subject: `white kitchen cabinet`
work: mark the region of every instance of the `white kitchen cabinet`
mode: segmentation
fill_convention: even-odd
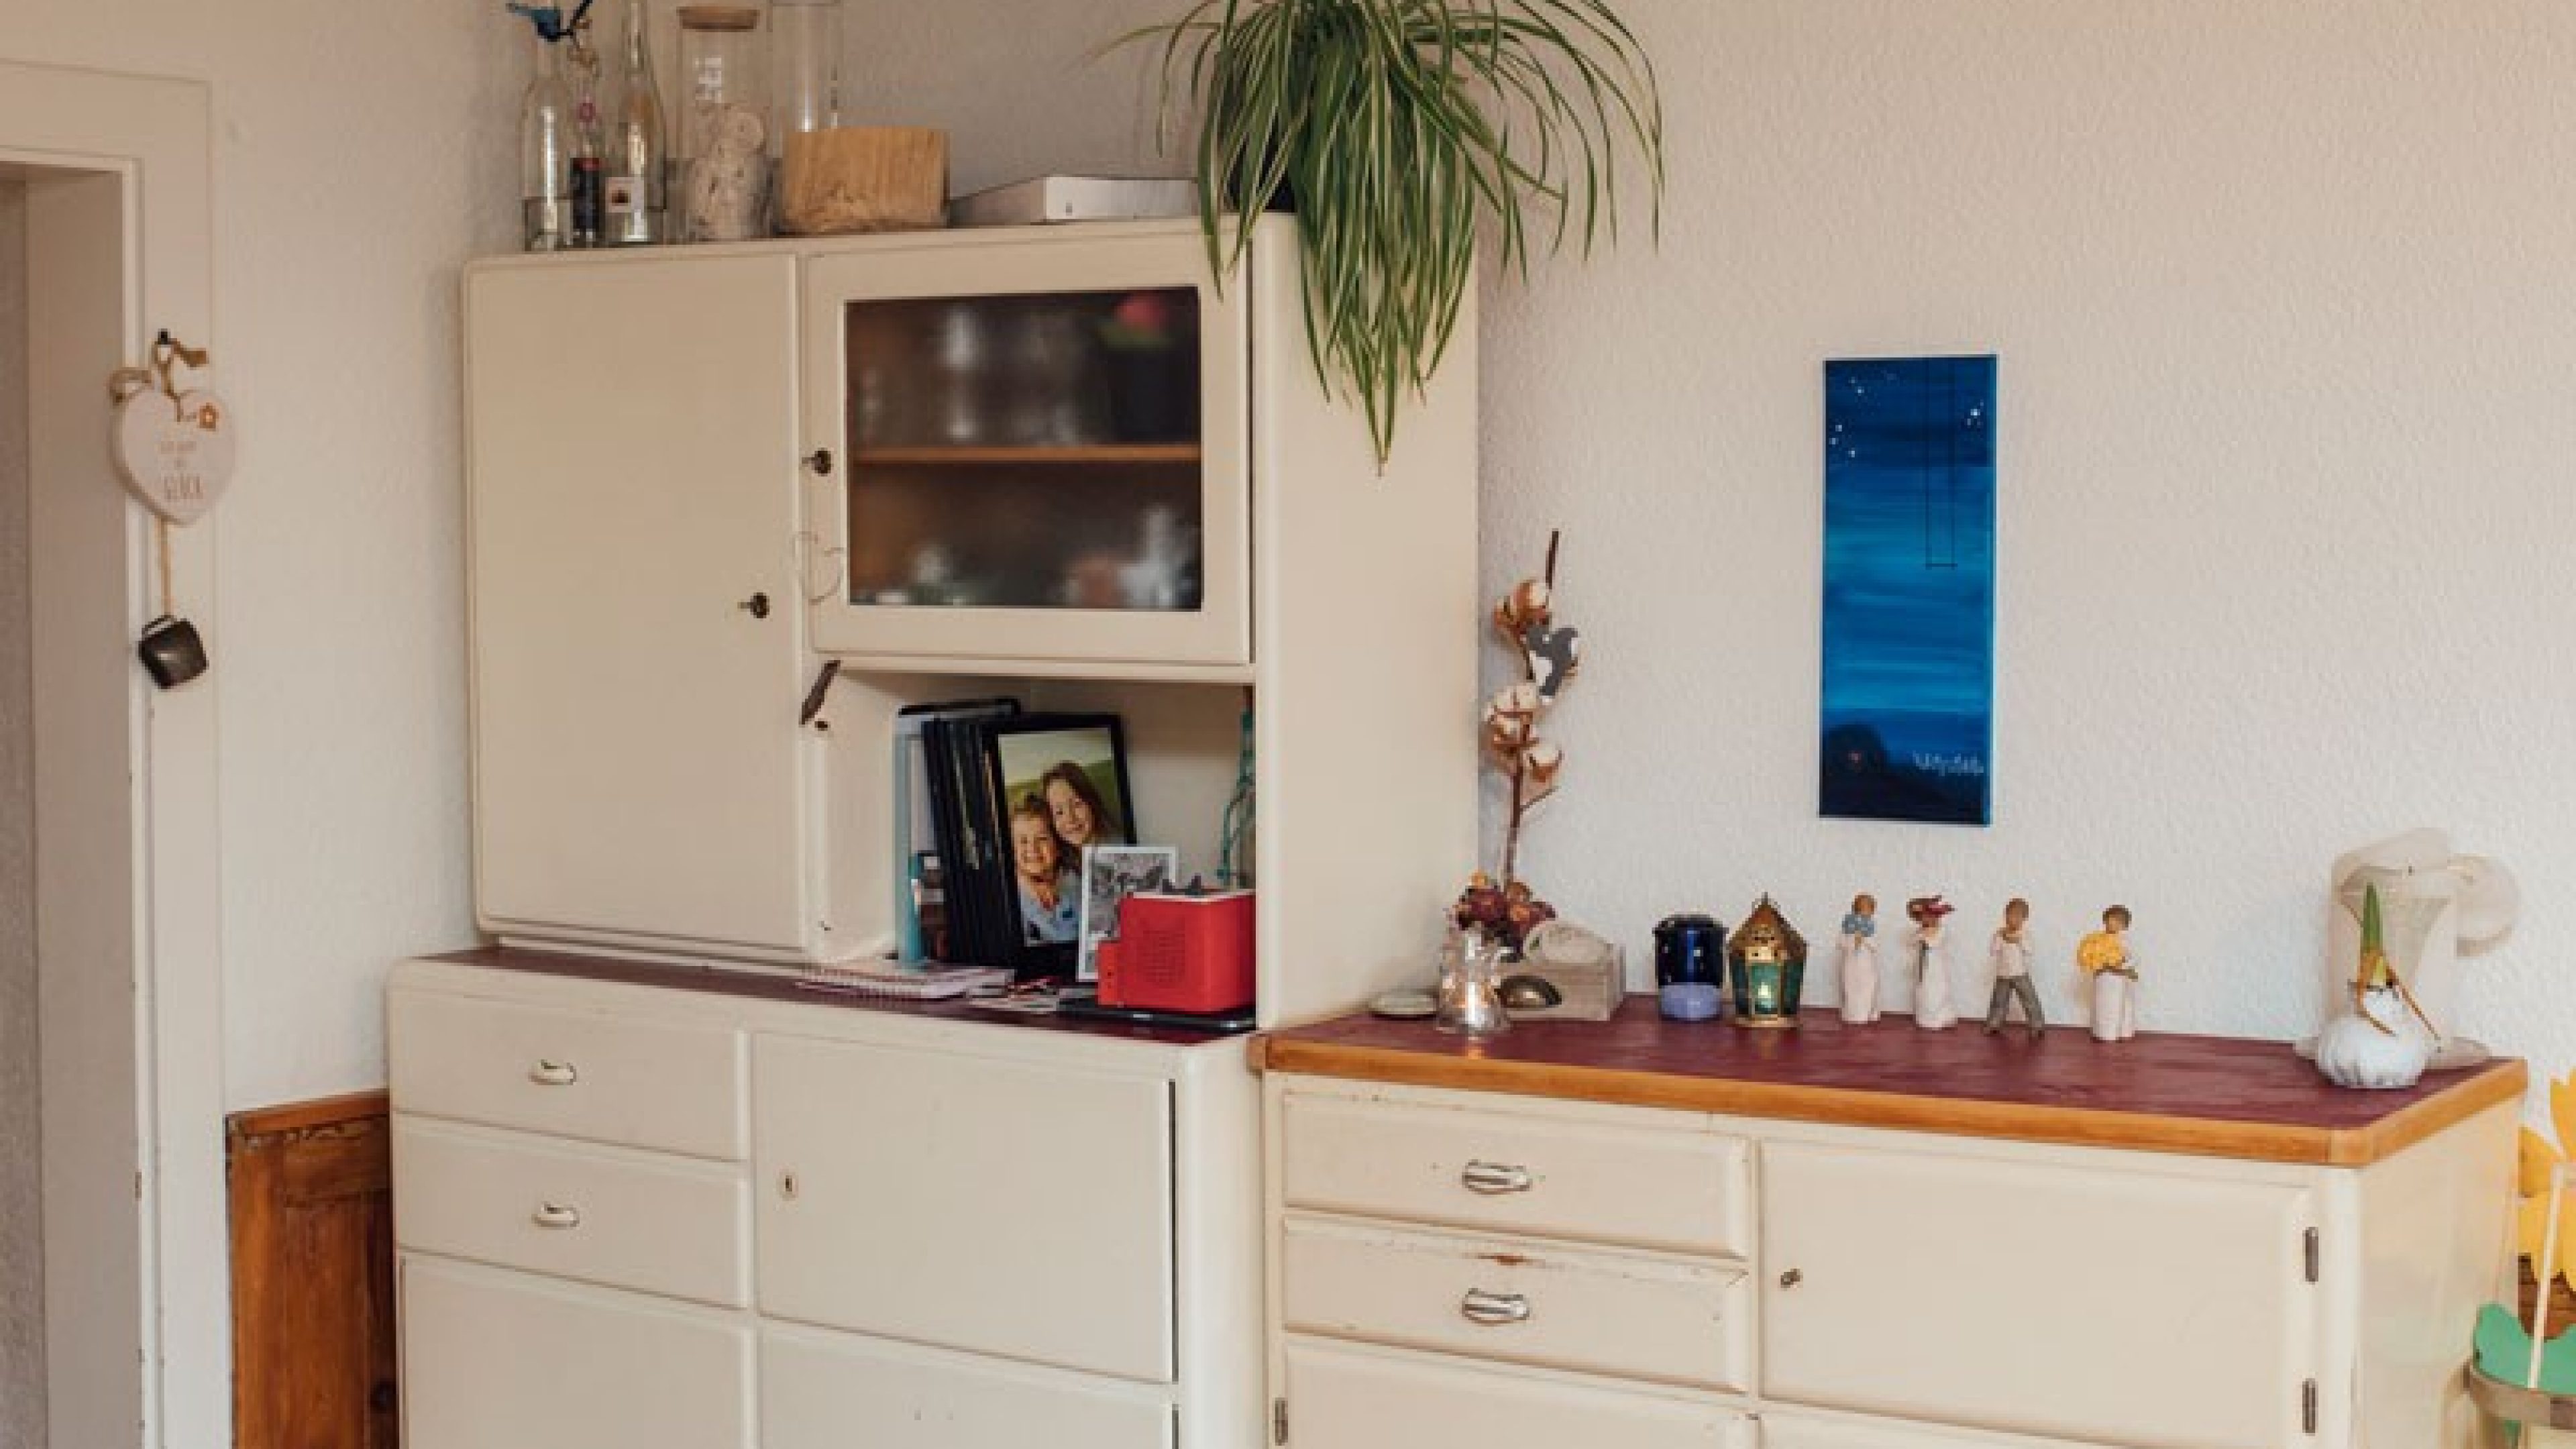
[[[1323,391],[1306,350],[1294,222],[1261,218],[1243,272],[1216,287],[1195,221],[1018,228],[485,260],[465,274],[477,913],[503,942],[704,961],[793,965],[876,954],[894,943],[893,720],[905,705],[1008,693],[1033,708],[1116,712],[1125,718],[1142,841],[1177,847],[1184,873],[1213,873],[1250,710],[1259,890],[1257,1018],[1267,1026],[1344,1011],[1421,972],[1425,927],[1474,863],[1476,744],[1458,715],[1477,695],[1475,323],[1469,314],[1383,469],[1357,416]],[[1177,413],[1135,418],[1120,404],[1139,298],[1170,332]]]
[[[2519,1067],[2508,1064],[2397,1111],[2335,1099],[2309,1106],[2313,1080],[2288,1056],[2204,1121],[2122,1112],[2095,1094],[2078,1105],[1994,1112],[1991,1099],[1946,1100],[1916,1072],[1902,1091],[1815,1090],[1814,1057],[1786,1084],[1761,1035],[1708,1028],[1689,1038],[1633,1012],[1621,1029],[1571,1027],[1474,1051],[1383,1023],[1327,1023],[1264,1040],[1270,1172],[1271,1385],[1293,1449],[1427,1442],[1660,1446],[1755,1423],[1764,1449],[2340,1449],[2395,1443],[2457,1449],[2479,1442],[2458,1385],[2467,1325],[2501,1280]],[[1590,1069],[1588,1043],[1622,1042],[1645,1061],[1695,1060],[1695,1070]],[[1515,1394],[1598,1398],[1579,1433]],[[2106,1063],[2069,1033],[2059,1065],[2083,1075]],[[1910,1033],[1842,1051],[1915,1060]],[[2136,1049],[2185,1060],[2202,1047],[2176,1039]],[[2055,1089],[2025,1063],[2015,1069],[2043,1100]],[[1730,1102],[1732,1113],[1663,1105],[1697,1098]],[[1875,1116],[1914,1127],[1841,1126]]]
[[[2039,1435],[2179,1449],[2257,1449],[2302,1438],[2306,1388],[2319,1376],[2319,1290],[2306,1271],[2306,1235],[2320,1226],[2315,1190],[2240,1169],[2214,1171],[2185,1159],[2122,1161],[2086,1153],[2051,1162],[1998,1161],[1975,1154],[1778,1141],[1762,1149],[1764,1395],[1767,1399]],[[1886,1312],[1890,1302],[1942,1305],[1938,1332],[1917,1315]]]
[[[1043,1442],[1072,1449],[1255,1449],[1267,1432],[1259,1340],[1258,1094],[1239,1040],[1116,1028],[1061,1029],[958,1007],[876,1006],[815,997],[784,980],[499,951],[400,965],[388,991],[408,1442],[449,1449],[560,1442],[576,1446],[981,1449]],[[619,1098],[654,1099],[657,1083],[606,1068],[648,1045],[742,1042],[748,1076],[714,1076],[749,1121],[739,1150],[692,1133],[682,1144],[622,1145],[558,1134],[626,1121]],[[506,1074],[512,1063],[591,1091],[581,1114],[561,1118],[543,1093],[493,1111],[486,1096],[417,1085]],[[485,1023],[480,1037],[450,1030],[461,1019]]]
[[[755,1046],[755,1162],[760,1191],[760,1308],[769,1316],[1150,1382],[1173,1378],[1171,1083],[1160,1079],[891,1047],[765,1036]]]
[[[546,1449],[751,1449],[753,1445],[753,1336],[749,1326],[723,1315],[648,1298],[484,1269],[460,1261],[406,1254],[400,1265],[403,1443],[415,1449],[496,1449],[500,1446],[542,1446]]]

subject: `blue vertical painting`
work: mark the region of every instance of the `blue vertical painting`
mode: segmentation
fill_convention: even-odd
[[[1820,811],[1824,816],[1982,825],[1991,822],[1995,547],[1995,417],[1997,360],[1987,356],[1831,362],[1826,365]]]

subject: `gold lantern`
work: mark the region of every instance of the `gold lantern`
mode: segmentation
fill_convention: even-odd
[[[1766,893],[1732,936],[1726,952],[1737,1025],[1756,1028],[1796,1028],[1807,955],[1807,944]]]

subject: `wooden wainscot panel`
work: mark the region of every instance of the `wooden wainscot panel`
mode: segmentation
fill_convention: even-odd
[[[381,1091],[237,1114],[228,1123],[235,1374],[234,1442],[243,1449],[393,1449],[398,1435],[391,1173],[387,1095]]]

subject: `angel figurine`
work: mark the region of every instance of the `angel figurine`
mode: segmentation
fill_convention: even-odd
[[[2102,1042],[2126,1041],[2136,1035],[2136,967],[2124,936],[2132,921],[2127,907],[2115,904],[2102,912],[2103,929],[2086,935],[2078,945],[2077,964],[2090,980],[2091,1036]]]
[[[1911,899],[1905,910],[1915,926],[1914,943],[1916,979],[1914,1002],[1915,1025],[1925,1029],[1948,1029],[1958,1019],[1951,997],[1952,970],[1944,920],[1955,909],[1936,895]]]
[[[1874,940],[1876,903],[1874,896],[1864,893],[1856,895],[1841,926],[1840,943],[1841,1020],[1850,1025],[1874,1024],[1880,1017],[1879,997],[1881,968]]]

